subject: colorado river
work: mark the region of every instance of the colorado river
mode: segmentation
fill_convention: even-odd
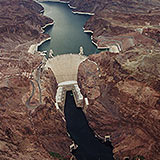
[[[45,33],[47,33],[51,36],[51,40],[44,43],[39,47],[39,50],[42,51],[47,50],[48,52],[51,48],[57,56],[57,54],[72,53],[79,53],[79,50],[80,46],[83,46],[85,55],[94,54],[92,53],[98,52],[97,48],[96,47],[91,41],[91,35],[83,32],[83,27],[85,23],[89,18],[91,16],[87,15],[83,15],[73,14],[71,9],[69,8],[67,4],[60,3],[54,2],[44,2],[46,3],[41,3],[45,10],[44,15],[49,17],[53,19],[55,23],[55,24],[51,27],[46,28]]]
[[[111,146],[110,142],[103,143],[97,138],[95,136],[93,132],[89,126],[86,118],[81,108],[77,108],[74,99],[72,92],[73,91],[68,91],[66,94],[66,99],[64,111],[67,125],[67,129],[72,139],[78,146],[79,147],[75,150],[73,150],[73,154],[76,156],[77,160],[113,160],[112,146]]]

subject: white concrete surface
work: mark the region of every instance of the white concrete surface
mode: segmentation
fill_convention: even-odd
[[[66,81],[77,81],[77,75],[79,64],[86,59],[87,59],[87,57],[82,55],[74,54],[65,54],[63,55],[59,55],[52,58],[47,61],[46,66],[47,67],[51,68],[51,69],[54,73],[57,81],[58,83],[58,84],[63,82],[64,83]]]
[[[72,85],[77,84],[77,82],[78,81],[64,81],[66,82],[62,82],[57,85],[59,86]]]
[[[81,94],[79,86],[76,84],[75,86],[74,84],[74,89],[75,87],[77,101],[79,101],[83,100],[83,95]]]
[[[89,104],[88,98],[85,98],[85,103],[87,107]]]

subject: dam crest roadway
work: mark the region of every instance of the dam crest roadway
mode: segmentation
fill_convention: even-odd
[[[87,104],[88,106],[88,99],[83,97],[78,86],[77,82],[77,78],[78,68],[81,62],[82,62],[87,59],[87,57],[83,55],[83,54],[80,47],[80,53],[78,54],[65,54],[54,56],[53,57],[48,59],[45,65],[46,68],[51,68],[56,78],[58,84],[58,88],[56,94],[56,102],[55,104],[57,109],[60,109],[64,114],[64,108],[66,96],[66,92],[72,90],[73,94],[77,107],[83,107],[83,98],[86,106]]]

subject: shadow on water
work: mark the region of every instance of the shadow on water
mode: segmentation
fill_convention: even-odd
[[[76,105],[72,92],[73,91],[67,91],[66,96],[65,107],[64,109],[66,122],[67,126],[67,130],[70,135],[72,139],[78,146],[78,148],[72,151],[72,152],[78,160],[113,160],[113,154],[112,152],[113,148],[110,142],[108,141],[105,143],[101,141],[97,138],[95,137],[94,133],[90,127],[89,128],[88,122],[81,108],[77,108]]]

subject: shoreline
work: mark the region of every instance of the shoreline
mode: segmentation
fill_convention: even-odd
[[[76,9],[78,7],[71,6],[68,2],[68,7],[72,9]]]
[[[84,30],[84,33],[92,33],[93,35],[93,31],[91,30]]]
[[[78,7],[71,6],[69,3],[69,1],[53,0],[38,0],[39,3],[48,2],[56,2],[68,4],[68,7],[72,9],[76,9]],[[90,16],[95,15],[95,13],[85,12],[76,11],[72,11],[72,13],[77,14],[92,15]]]
[[[93,41],[93,36],[91,36],[91,42],[95,45],[97,49],[102,50],[100,49],[104,50],[102,49],[107,49],[109,47],[102,47],[98,46],[98,44],[97,43]],[[89,33],[93,34],[93,31],[91,30],[85,30],[84,26],[83,29],[84,33]]]
[[[91,34],[91,42],[95,45],[97,49],[101,50],[109,48],[110,47],[102,47],[98,46],[98,44],[97,43],[93,41],[93,36]],[[85,30],[84,26],[83,29],[84,33],[89,33],[93,34],[94,32],[91,30]]]
[[[38,43],[30,45],[30,46],[28,50],[29,53],[34,54],[37,50],[38,52],[38,47],[47,41],[51,40],[51,37],[49,37],[45,39]],[[53,19],[52,22],[48,23],[41,27],[41,33],[44,33],[45,32],[45,28],[49,26],[51,26],[55,24],[54,20]],[[44,9],[40,11],[42,14],[43,14],[45,10]],[[37,3],[40,1],[36,2]]]
[[[83,26],[82,30],[83,28],[84,33],[92,33],[93,35],[93,31],[91,30],[86,30]]]
[[[93,41],[93,36],[91,36],[91,41],[96,47],[96,48],[100,50],[107,49],[109,47],[102,47],[98,46],[98,44],[97,43]],[[84,33],[89,33],[93,34],[94,32],[91,30],[85,30],[85,28],[83,26]]]
[[[76,11],[72,11],[73,15],[74,14],[87,15],[93,16],[94,14],[95,16],[95,13],[85,12]]]
[[[37,2],[41,3],[46,2],[56,2],[65,3],[69,3],[69,1],[65,1],[57,0],[40,0]]]
[[[40,11],[41,14],[45,13],[44,12],[44,9]]]
[[[98,44],[97,43],[93,41],[93,36],[91,36],[91,41],[97,48],[97,49],[101,50],[109,48],[110,47],[102,47],[98,46]]]
[[[42,32],[40,33],[44,33],[45,32],[45,28],[49,26],[51,26],[55,24],[54,19],[53,22],[49,23],[42,27],[41,28]]]
[[[46,2],[56,2],[68,4],[68,7],[72,9],[76,9],[78,7],[71,6],[69,3],[69,1],[53,0],[40,0],[37,2],[41,3]],[[92,15],[90,16],[95,15],[95,13],[85,12],[76,11],[72,11],[72,13],[77,14]]]
[[[98,44],[92,40],[92,43],[98,48],[96,49],[103,50],[108,48],[110,47],[102,47],[98,46]]]
[[[51,40],[51,37],[49,37],[45,39],[38,43],[34,44],[31,45],[28,50],[29,53],[34,54],[37,50],[38,52],[38,47],[47,41]]]

